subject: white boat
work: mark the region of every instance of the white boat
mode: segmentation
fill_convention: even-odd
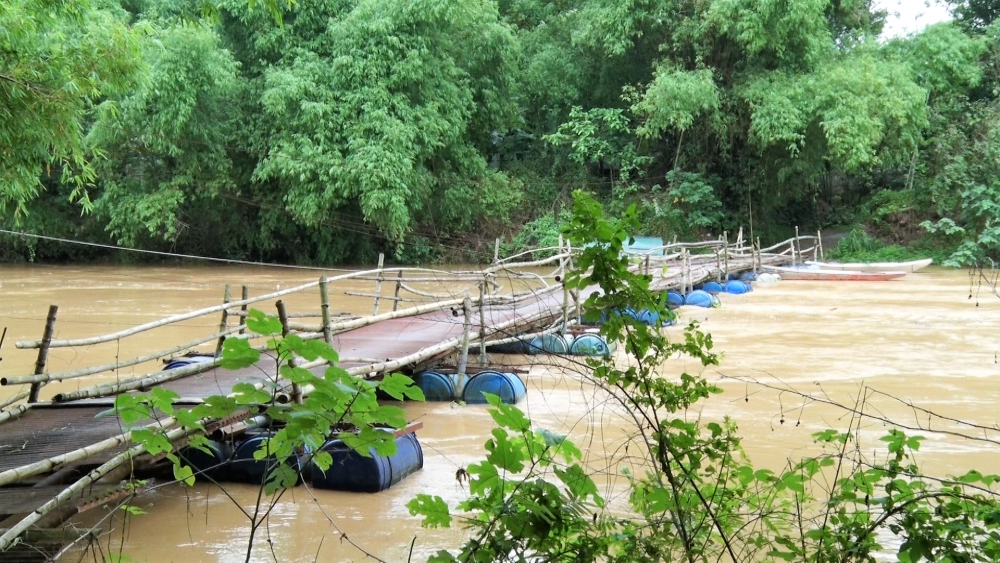
[[[769,272],[780,274],[782,280],[834,281],[887,281],[903,277],[908,273],[903,271],[879,272],[870,272],[821,269],[815,266],[803,267],[787,267],[765,266],[762,268]]]
[[[908,273],[916,272],[930,265],[933,260],[929,258],[927,259],[904,262],[866,263],[838,263],[811,261],[807,261],[806,264],[812,266],[817,266],[825,270],[847,270],[859,272],[896,272],[900,271]]]

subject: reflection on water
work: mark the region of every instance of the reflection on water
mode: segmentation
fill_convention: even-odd
[[[993,426],[1000,387],[994,384],[1000,299],[970,300],[966,273],[934,269],[890,283],[785,282],[759,287],[752,295],[724,297],[721,310],[684,309],[682,315],[713,335],[716,350],[725,353],[720,366],[703,373],[726,390],[688,416],[718,419],[728,415],[738,423],[747,453],[757,465],[780,470],[790,459],[816,452],[810,434],[829,427],[846,430],[851,418],[828,402],[852,406],[864,395],[866,409],[898,424],[967,431],[959,425],[914,409],[909,402],[944,416]],[[426,466],[391,490],[374,495],[293,489],[279,499],[269,520],[258,532],[254,561],[362,561],[366,555],[351,542],[387,561],[424,560],[439,548],[456,545],[462,534],[456,530],[422,530],[404,505],[418,492],[440,495],[452,505],[464,497],[464,487],[456,479],[456,470],[477,460],[493,423],[484,408],[437,403],[405,405],[409,418],[425,423],[419,434]],[[49,302],[59,304],[58,339],[115,330],[174,313],[219,303],[225,282],[237,286],[249,279],[255,294],[315,279],[313,273],[245,268],[5,267],[0,292],[0,326],[10,326],[0,365],[3,375],[30,373],[34,355],[13,350],[13,341],[39,338]],[[120,550],[139,561],[244,561],[249,521],[234,503],[252,511],[257,488],[227,484],[228,497],[217,487],[201,483],[192,489],[168,484],[136,500],[148,514],[132,518],[123,535],[117,530],[105,538],[104,550]],[[641,465],[624,447],[630,426],[626,414],[589,383],[549,358],[507,358],[530,363],[528,400],[521,405],[537,425],[570,434],[586,453],[588,466],[601,476],[605,495],[613,499],[622,491],[615,478],[623,464]],[[194,338],[217,329],[217,320],[205,318],[122,342],[79,350],[52,350],[51,371],[108,361],[108,354],[125,357]],[[948,439],[932,434],[924,443],[920,459],[926,470],[940,474],[964,472],[967,467],[991,468],[1000,462],[996,450],[983,441]],[[861,435],[872,450],[889,425],[870,418],[861,424]],[[338,295],[333,309],[370,314],[371,300]],[[290,310],[315,309],[318,294],[286,297]],[[681,357],[664,367],[665,377],[700,366]],[[98,377],[45,387],[43,395],[92,384]],[[371,282],[357,282],[357,291],[371,291]],[[0,387],[0,397],[18,391]],[[810,397],[776,389],[794,389]]]

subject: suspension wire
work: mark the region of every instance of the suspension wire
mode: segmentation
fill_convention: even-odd
[[[320,271],[350,272],[355,270],[346,269],[297,265],[270,263],[202,256],[159,251],[138,249],[114,245],[95,243],[31,233],[0,229],[0,234],[4,234],[41,240],[113,250],[124,251],[161,256],[173,258],[198,260],[252,266]]]

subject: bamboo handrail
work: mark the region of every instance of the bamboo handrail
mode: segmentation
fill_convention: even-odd
[[[0,386],[38,382],[50,382],[81,377],[132,366],[176,353],[217,339],[239,331],[243,327],[237,326],[220,332],[178,345],[171,348],[127,360],[71,371],[32,375],[15,376],[0,378]]]
[[[171,316],[112,333],[93,337],[63,340],[52,340],[48,346],[55,347],[88,346],[113,341],[170,324],[203,316],[246,305],[269,300],[318,287],[320,281],[314,281],[294,287],[238,301],[234,301]],[[371,274],[380,270],[369,270],[344,274],[328,278],[328,282],[352,279]],[[440,272],[440,271],[421,268],[388,268],[382,272]],[[34,341],[20,341],[15,344],[18,349],[29,349],[41,347],[41,340]],[[498,269],[507,269],[515,267],[528,267],[545,263],[552,259],[534,263],[508,264]],[[487,269],[482,272],[455,272],[459,274],[472,273],[481,276],[488,273]]]

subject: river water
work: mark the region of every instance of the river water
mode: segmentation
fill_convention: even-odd
[[[682,309],[682,320],[697,320],[713,337],[716,351],[724,354],[720,366],[701,371],[695,362],[680,357],[664,366],[665,378],[684,371],[699,372],[725,389],[688,416],[715,420],[729,415],[739,426],[747,454],[759,466],[779,470],[791,460],[816,452],[810,434],[830,427],[846,431],[852,420],[838,404],[853,406],[864,396],[864,411],[898,424],[996,438],[995,432],[963,426],[958,420],[993,427],[1000,398],[997,327],[1000,322],[1000,298],[983,292],[971,297],[967,273],[933,268],[890,283],[780,282],[744,296],[724,296],[720,310]],[[419,434],[426,466],[389,491],[372,495],[294,489],[278,502],[252,553],[254,561],[363,561],[366,551],[388,561],[424,560],[439,548],[458,545],[460,530],[424,530],[404,506],[418,492],[440,495],[454,506],[466,493],[455,472],[482,457],[482,446],[494,424],[484,408],[443,403],[405,404],[409,419],[425,423]],[[315,272],[244,268],[205,268],[4,266],[0,278],[0,326],[9,328],[1,351],[0,375],[31,373],[35,354],[13,349],[14,340],[39,339],[49,303],[60,305],[56,338],[68,338],[114,331],[171,314],[219,304],[226,282],[237,288],[248,281],[253,295],[314,280]],[[249,522],[235,503],[251,511],[257,488],[229,484],[226,493],[208,484],[187,488],[172,484],[158,487],[135,501],[148,514],[132,517],[123,530],[120,518],[106,522],[100,552],[122,553],[137,561],[225,562],[245,560]],[[606,496],[615,500],[620,493],[619,469],[634,462],[623,446],[630,429],[625,415],[570,364],[547,358],[496,357],[527,369],[528,400],[521,405],[536,425],[567,434],[580,445]],[[50,372],[126,358],[217,331],[218,319],[204,317],[113,343],[77,350],[53,349],[49,357]],[[997,449],[987,442],[928,432],[919,459],[925,470],[940,475],[961,473],[971,467],[990,471],[1000,460]],[[370,315],[371,299],[340,295],[345,286],[336,286],[333,310]],[[866,417],[859,426],[864,446],[874,449],[890,424]],[[68,381],[43,388],[43,397],[115,377]],[[315,310],[318,294],[286,297],[290,311]],[[354,282],[353,291],[371,292],[372,282]],[[157,368],[149,365],[130,369],[136,375]],[[0,399],[21,389],[0,387]],[[670,327],[670,335],[681,335],[681,328]]]

